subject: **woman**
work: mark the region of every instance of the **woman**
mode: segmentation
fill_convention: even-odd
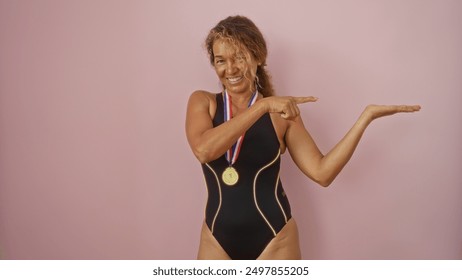
[[[352,155],[367,126],[375,119],[401,112],[414,112],[420,110],[420,106],[384,106],[368,105],[355,124],[339,143],[326,155],[322,154],[306,129],[300,117],[299,104],[316,101],[317,97],[274,97],[270,78],[265,68],[267,53],[266,43],[261,33],[252,21],[242,16],[234,16],[222,20],[210,32],[206,40],[206,45],[211,62],[223,86],[223,93],[215,94],[204,91],[196,91],[189,98],[186,121],[186,134],[193,153],[202,164],[208,192],[205,221],[202,228],[198,259],[301,259],[297,226],[291,215],[289,202],[284,192],[279,176],[280,157],[287,149],[296,164],[305,175],[326,188],[339,173]]]

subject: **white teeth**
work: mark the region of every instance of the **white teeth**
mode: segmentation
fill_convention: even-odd
[[[229,82],[230,81],[231,83],[235,83],[241,80],[242,78],[242,76],[240,77],[227,78]]]

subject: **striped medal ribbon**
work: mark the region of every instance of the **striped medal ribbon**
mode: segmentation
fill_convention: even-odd
[[[235,144],[226,152],[225,156],[229,164],[222,174],[222,179],[225,184],[229,186],[232,186],[236,184],[239,178],[239,175],[236,169],[232,166],[236,161],[239,155],[240,149],[242,145],[245,133],[240,136]],[[225,89],[224,94],[224,122],[229,121],[232,117],[232,102],[231,98]],[[247,107],[251,107],[256,101],[259,93],[255,91],[252,96]]]

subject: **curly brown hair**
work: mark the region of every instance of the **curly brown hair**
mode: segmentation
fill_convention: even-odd
[[[216,39],[226,39],[235,46],[237,50],[244,50],[243,53],[250,53],[259,64],[257,68],[256,77],[256,82],[257,90],[265,97],[274,95],[274,91],[269,72],[265,69],[267,56],[268,52],[266,43],[262,34],[256,25],[251,20],[246,17],[237,15],[239,16],[230,16],[220,21],[215,27],[210,30],[205,42],[205,46],[209,55],[210,63],[214,66],[214,60],[213,45]]]

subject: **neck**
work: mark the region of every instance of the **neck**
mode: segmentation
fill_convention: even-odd
[[[254,91],[250,91],[243,93],[236,93],[226,90],[228,95],[230,96],[232,100],[232,104],[238,107],[247,108],[248,105],[253,95]]]
[[[245,103],[244,104],[246,96],[242,96],[239,98],[242,103],[238,105],[232,100],[232,96],[225,90],[224,99],[224,105],[225,121],[229,120],[232,118],[241,111],[246,109],[253,105],[256,101],[258,96],[257,97],[257,92],[253,93],[252,94],[247,100],[247,103]]]

